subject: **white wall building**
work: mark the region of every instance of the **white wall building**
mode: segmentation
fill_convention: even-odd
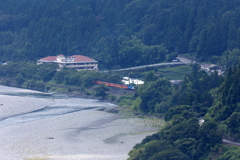
[[[57,56],[50,56],[43,58],[42,58],[38,60],[38,64],[51,63],[56,63],[58,64],[60,68],[66,67],[69,68],[73,68],[77,70],[98,70],[98,62],[95,60],[91,58],[81,55],[75,55],[67,57],[65,57],[65,56],[61,54]]]

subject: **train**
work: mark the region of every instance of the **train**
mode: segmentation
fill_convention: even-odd
[[[135,90],[135,87],[132,85],[128,85],[113,83],[101,81],[95,81],[92,83],[99,84],[103,84],[107,86],[119,88],[131,90]]]

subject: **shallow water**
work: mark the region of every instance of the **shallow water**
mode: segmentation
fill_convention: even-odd
[[[147,123],[146,120],[135,118],[128,118],[100,111],[97,109],[104,107],[114,107],[113,104],[90,99],[74,98],[70,98],[65,95],[61,95],[47,94],[39,92],[9,87],[0,86],[0,143],[2,147],[0,147],[0,160],[7,160],[49,159],[80,160],[122,160],[127,159],[129,150],[136,144],[140,142],[146,136],[156,132],[157,129]]]

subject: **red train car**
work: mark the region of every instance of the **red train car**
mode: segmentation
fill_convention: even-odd
[[[131,85],[126,85],[114,83],[112,83],[101,81],[95,81],[92,83],[99,84],[105,84],[107,86],[115,87],[120,88],[134,90],[134,87]]]

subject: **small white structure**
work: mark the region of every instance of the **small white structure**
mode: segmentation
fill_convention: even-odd
[[[180,85],[183,80],[170,80],[170,82],[174,85]]]
[[[201,64],[201,70],[204,70],[206,73],[211,74],[215,72],[215,70],[218,74],[219,75],[223,75],[225,71],[221,66],[213,64]]]
[[[199,120],[199,125],[202,126],[204,122],[204,120],[205,119],[201,118]]]
[[[126,85],[132,84],[139,85],[144,84],[144,81],[136,79],[134,79],[127,77],[123,77],[123,78],[122,82]]]

